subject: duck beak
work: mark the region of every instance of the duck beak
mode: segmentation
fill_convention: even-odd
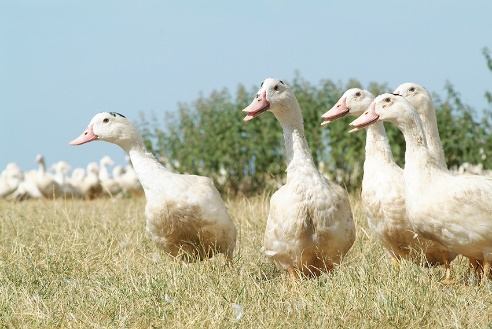
[[[346,104],[346,97],[344,97],[336,103],[332,108],[321,116],[321,118],[325,120],[321,123],[321,125],[325,125],[342,117],[348,114],[349,110]]]
[[[93,127],[92,123],[80,136],[68,143],[71,145],[80,145],[85,143],[90,142],[97,139],[99,137],[98,136],[94,134]]]
[[[362,129],[378,121],[379,119],[379,115],[375,112],[375,108],[376,104],[373,102],[370,106],[366,112],[365,112],[360,116],[349,124],[351,126],[356,127],[348,132],[351,133]]]
[[[266,98],[266,92],[265,90],[262,94],[258,94],[250,105],[241,111],[248,113],[248,115],[242,120],[244,121],[248,121],[268,110],[270,108],[270,104]]]

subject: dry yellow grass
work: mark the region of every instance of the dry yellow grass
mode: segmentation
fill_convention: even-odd
[[[174,263],[154,245],[145,232],[144,199],[80,201],[64,200],[11,203],[0,200],[0,327],[21,328],[81,327],[88,328],[126,327],[131,328],[153,327],[168,328],[340,328],[438,328],[492,328],[492,285],[465,284],[466,262],[461,256],[453,264],[454,281],[450,284],[442,284],[444,272],[442,268],[424,268],[402,261],[399,271],[394,269],[378,243],[371,237],[357,199],[352,202],[358,229],[356,242],[343,263],[330,275],[293,282],[283,273],[278,272],[261,254],[263,231],[268,211],[268,197],[228,200],[230,212],[239,232],[237,249],[233,266],[227,267],[222,256],[199,263]]]

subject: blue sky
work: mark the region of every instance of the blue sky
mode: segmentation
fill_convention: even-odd
[[[117,146],[102,142],[95,142],[76,147],[67,145],[69,141],[78,136],[96,113],[103,111],[117,111],[134,120],[138,120],[140,112],[162,118],[165,112],[177,110],[177,103],[190,103],[199,97],[224,88],[235,91],[239,83],[249,87],[258,86],[265,77],[274,77],[289,81],[297,70],[303,78],[313,83],[325,79],[346,82],[353,77],[365,84],[371,81],[386,83],[393,89],[403,82],[416,82],[443,96],[445,81],[450,81],[461,95],[463,101],[480,111],[487,106],[484,96],[486,90],[492,91],[492,73],[487,69],[482,50],[485,46],[492,51],[492,1],[432,1],[418,0],[403,2],[385,1],[141,1],[0,0],[0,171],[10,162],[15,162],[24,170],[35,168],[34,159],[38,153],[44,154],[48,165],[63,159],[75,167],[83,167],[107,154],[117,163],[124,164],[124,152]]]

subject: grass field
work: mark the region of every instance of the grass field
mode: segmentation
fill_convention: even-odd
[[[352,201],[358,229],[356,242],[346,258],[333,274],[294,282],[268,262],[261,252],[263,232],[268,211],[268,197],[228,200],[230,212],[239,232],[234,264],[228,268],[222,256],[198,263],[175,263],[157,249],[145,232],[144,199],[77,201],[69,200],[14,202],[0,201],[0,328],[43,328],[64,327],[107,328],[411,328],[492,328],[492,284],[466,284],[467,261],[460,257],[453,262],[453,283],[443,284],[444,269],[440,267],[430,269],[403,262],[397,271],[385,257],[382,247],[371,236],[357,198]]]

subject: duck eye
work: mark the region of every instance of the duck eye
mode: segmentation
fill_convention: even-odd
[[[279,90],[278,89],[278,85],[275,85],[274,88],[275,91]]]
[[[414,92],[415,91],[415,87],[411,87],[409,90],[410,92]]]
[[[104,120],[103,118],[103,123],[108,123],[109,121],[108,117],[107,119],[106,117]]]
[[[388,97],[383,100],[388,103],[392,100]]]
[[[357,97],[361,96],[361,92],[356,92],[355,95]]]

